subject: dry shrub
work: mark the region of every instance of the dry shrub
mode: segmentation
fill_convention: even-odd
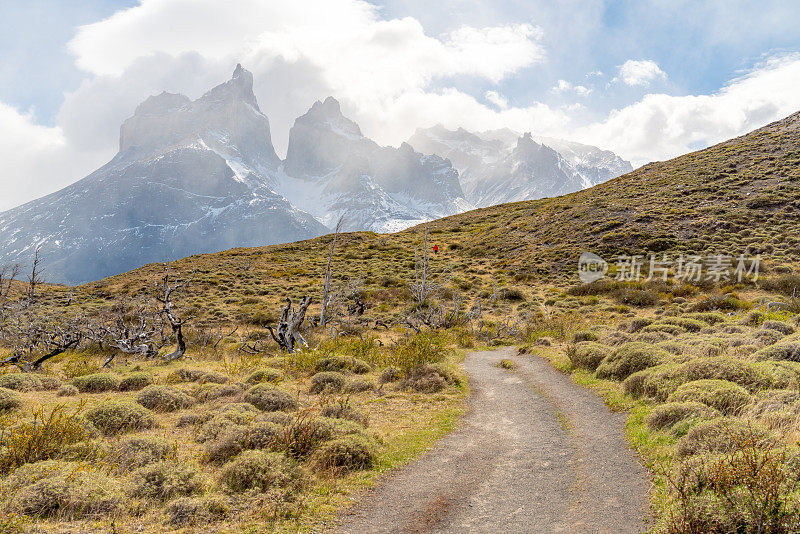
[[[109,453],[107,459],[112,464],[120,471],[129,471],[162,461],[176,459],[177,445],[162,438],[154,437],[144,437],[136,436],[127,438],[119,442]]]
[[[29,419],[24,420],[8,415],[0,416],[0,473],[7,472],[24,464],[60,458],[67,452],[69,447],[92,437],[93,429],[80,415],[82,406],[69,410],[65,405],[57,405],[47,412],[44,407],[37,408]]]
[[[205,414],[204,420],[196,438],[198,442],[202,443],[209,440],[217,439],[220,435],[237,427],[245,427],[255,420],[259,413],[258,409],[252,405],[247,403],[229,403],[223,405],[216,410]]]
[[[444,333],[427,330],[420,333],[404,338],[393,350],[390,363],[407,373],[412,369],[421,365],[440,362],[446,358],[450,352],[447,346],[447,339]]]
[[[297,401],[291,394],[286,391],[278,389],[266,384],[259,384],[252,387],[245,393],[244,400],[262,411],[282,411],[295,409],[297,406]]]
[[[190,392],[195,398],[199,402],[203,403],[222,398],[238,397],[242,392],[242,390],[239,385],[233,384],[204,384],[197,386],[196,390]]]
[[[246,380],[246,383],[253,385],[266,382],[268,383],[277,384],[283,380],[283,374],[278,370],[271,368],[262,368],[251,373]]]
[[[388,366],[381,372],[380,379],[380,384],[396,382],[402,377],[402,371],[398,367],[392,366]]]
[[[70,384],[65,384],[60,387],[57,392],[57,396],[62,397],[74,396],[79,393],[78,389],[74,386]]]
[[[736,532],[758,532],[778,534],[788,534],[800,531],[800,508],[796,497],[800,482],[797,453],[772,444],[765,444],[758,432],[744,432],[731,438],[731,446],[728,452],[716,455],[699,455],[680,464],[677,469],[665,470],[671,502],[662,522],[663,530],[670,533],[701,533],[724,534]]]
[[[346,380],[344,374],[337,372],[321,372],[312,376],[311,381],[310,393],[327,393],[340,392],[344,386]]]
[[[595,371],[600,363],[606,356],[612,352],[611,348],[605,345],[591,341],[583,341],[567,347],[567,355],[574,367],[582,368]]]
[[[206,383],[216,383],[221,384],[226,383],[229,381],[228,377],[222,374],[198,369],[181,368],[174,371],[167,376],[167,381],[170,383],[191,382]]]
[[[108,519],[123,510],[125,501],[124,495],[117,482],[87,464],[49,460],[21,467],[8,476],[3,483],[3,488],[6,495],[10,495],[7,506],[10,511],[37,518],[52,517],[64,520],[87,518]]]
[[[635,372],[661,364],[669,362],[671,358],[670,354],[662,348],[639,342],[630,342],[622,345],[611,354],[607,355],[597,368],[596,374],[597,378],[613,378],[619,380],[623,380]]]
[[[163,461],[140,468],[134,473],[130,493],[136,497],[142,497],[165,501],[177,496],[188,496],[201,493],[204,487],[204,482],[198,471],[194,466],[172,461]]]
[[[219,497],[211,496],[205,496],[201,497],[180,497],[175,499],[169,503],[166,510],[169,517],[169,524],[174,527],[178,527],[193,526],[199,524],[205,525],[225,519],[229,513],[229,508],[225,500]]]
[[[772,320],[765,320],[762,324],[762,328],[767,329],[775,330],[784,335],[790,335],[795,332],[795,328],[789,324],[782,321]]]
[[[743,388],[734,383],[725,380],[713,379],[702,379],[688,382],[680,386],[667,400],[671,402],[697,401],[714,408],[727,415],[735,415],[741,413],[744,407],[750,403],[752,399],[749,393]]]
[[[190,407],[194,404],[194,399],[185,393],[172,386],[154,385],[150,385],[139,392],[136,397],[136,402],[149,409],[160,412],[170,412]]]
[[[375,387],[375,383],[371,379],[360,378],[348,379],[343,388],[344,393],[359,393],[367,391],[372,391]]]
[[[368,424],[368,416],[363,412],[355,408],[345,400],[325,406],[321,411],[320,416],[338,419],[344,419],[358,423],[366,427]]]
[[[120,385],[120,379],[114,375],[107,373],[97,373],[78,377],[73,380],[73,384],[81,393],[96,393],[110,391],[114,391],[118,389]]]
[[[766,360],[785,361],[800,362],[800,342],[796,341],[783,341],[757,351],[752,357],[757,360]]]
[[[398,384],[401,389],[410,390],[423,393],[434,393],[440,391],[446,387],[447,381],[439,369],[431,365],[422,365],[413,369]]]
[[[36,375],[29,373],[9,373],[7,374],[0,375],[0,387],[3,388],[18,391],[31,391],[44,389],[41,379]]]
[[[690,429],[686,435],[678,442],[677,453],[679,457],[691,456],[700,453],[727,453],[735,450],[740,442],[751,439],[756,440],[761,445],[766,446],[775,442],[774,436],[755,421],[748,421],[736,418],[722,417],[701,423]]]
[[[325,443],[315,455],[315,461],[322,469],[348,471],[367,469],[373,466],[377,459],[374,443],[368,437],[361,434],[351,434]]]
[[[343,372],[347,371],[357,374],[363,374],[371,371],[370,365],[364,361],[354,357],[344,356],[331,356],[319,360],[315,365],[315,371],[319,372],[330,371]]]
[[[85,418],[106,435],[111,436],[130,431],[135,431],[152,428],[159,426],[153,412],[138,404],[124,401],[108,401],[86,411]]]
[[[138,391],[152,384],[154,380],[150,374],[142,372],[135,372],[123,377],[120,382],[119,389],[121,391]]]
[[[686,422],[688,420],[702,420],[713,419],[721,416],[719,411],[704,404],[699,402],[688,401],[686,402],[671,402],[655,406],[647,417],[647,423],[650,428],[658,430],[667,429],[671,429],[678,423]],[[679,435],[683,433],[682,429],[675,433]]]
[[[11,411],[19,408],[22,404],[22,402],[18,395],[12,390],[4,388],[0,388],[0,412]]]
[[[299,490],[306,478],[304,470],[291,459],[281,453],[256,450],[242,452],[243,453],[224,467],[220,475],[220,481],[231,493],[243,493],[252,491],[264,493],[275,488]]]

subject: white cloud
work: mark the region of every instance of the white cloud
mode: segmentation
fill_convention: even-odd
[[[541,31],[529,24],[508,24],[479,28],[465,25],[441,36],[428,36],[415,18],[382,19],[374,6],[363,0],[297,0],[289,3],[258,0],[141,0],[137,6],[117,12],[109,18],[79,28],[68,48],[87,77],[79,88],[67,96],[53,128],[38,127],[31,115],[2,113],[0,121],[0,153],[24,183],[37,185],[9,188],[0,209],[28,200],[80,178],[109,159],[116,152],[119,125],[144,98],[162,91],[181,92],[193,98],[229,77],[237,61],[254,72],[256,97],[271,122],[273,138],[279,153],[285,151],[290,125],[316,100],[334,94],[342,103],[343,109],[379,142],[398,144],[413,132],[413,126],[403,128],[409,119],[395,114],[413,103],[448,100],[442,109],[463,109],[466,101],[483,116],[491,112],[477,101],[457,91],[432,91],[433,82],[445,87],[452,77],[473,77],[495,84],[513,73],[542,61]],[[439,113],[413,108],[410,116],[422,121]],[[26,126],[27,137],[12,134],[21,120]],[[26,151],[18,147],[27,138]]]
[[[632,86],[648,86],[653,80],[660,79],[666,79],[666,73],[663,72],[655,61],[649,60],[628,60],[618,67],[618,76],[612,80],[612,83],[620,80],[627,85]]]
[[[497,92],[498,91],[490,90],[484,94],[485,99],[496,106],[500,109],[506,109],[508,106],[508,99]]]
[[[92,164],[93,156],[73,150],[60,127],[37,126],[33,113],[23,113],[12,107],[0,102],[0,159],[3,163],[3,194],[0,198],[0,210],[8,209],[22,202],[53,191],[68,184],[74,180],[75,173],[90,172]],[[44,175],[47,179],[39,179]]]
[[[550,91],[557,94],[563,93],[570,92],[574,93],[580,96],[587,96],[592,93],[592,89],[582,85],[573,85],[569,82],[563,79],[559,79],[556,85]]]
[[[574,133],[576,139],[606,147],[631,160],[638,165],[650,161],[667,159],[687,152],[699,146],[704,147],[744,133],[790,114],[800,109],[800,93],[796,90],[800,82],[800,53],[768,60],[748,74],[732,81],[716,93],[705,95],[671,96],[666,94],[648,94],[636,103],[612,112],[606,120],[579,128]]]

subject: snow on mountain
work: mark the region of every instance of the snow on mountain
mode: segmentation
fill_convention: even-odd
[[[557,139],[534,137],[528,133],[523,135],[508,129],[473,133],[463,129],[450,130],[439,125],[426,129],[418,129],[408,142],[422,152],[436,154],[450,160],[459,173],[461,185],[468,201],[476,206],[483,207],[501,203],[562,195],[592,186],[632,170],[631,165],[611,152],[591,146]]]
[[[465,200],[456,172],[448,161],[438,156],[423,155],[405,143],[398,148],[380,146],[363,136],[357,124],[342,115],[339,103],[332,96],[321,102],[316,102],[306,114],[298,118],[290,131],[287,155],[277,187],[294,205],[312,214],[331,228],[340,216],[344,216],[346,229],[365,229],[382,232],[399,230],[429,220],[465,211],[473,207]]]
[[[297,209],[269,186],[281,163],[272,146],[268,120],[259,109],[252,91],[252,75],[238,65],[231,79],[193,101],[182,95],[165,93],[148,98],[121,127],[119,152],[111,161],[87,177],[62,190],[0,214],[0,264],[15,262],[29,263],[35,246],[40,243],[48,281],[78,283],[129,270],[150,262],[171,260],[194,254],[223,250],[236,246],[250,246],[294,241],[327,233],[327,229],[307,213]]]

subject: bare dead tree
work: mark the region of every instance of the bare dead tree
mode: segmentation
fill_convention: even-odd
[[[452,277],[449,271],[445,271],[437,273],[433,272],[430,267],[428,252],[428,242],[429,228],[426,224],[424,234],[423,249],[421,254],[415,248],[414,276],[414,280],[410,285],[410,291],[414,300],[416,309],[420,310],[432,295],[441,290],[449,281]]]
[[[35,248],[34,257],[31,272],[27,277],[28,281],[28,299],[32,304],[36,297],[36,287],[42,283],[42,269],[40,266],[41,261],[40,252],[43,244],[39,243]]]
[[[15,280],[19,274],[19,265],[8,265],[0,268],[0,328],[2,328],[11,306],[11,298]]]
[[[181,318],[177,315],[174,309],[172,300],[175,293],[188,286],[192,283],[192,277],[183,279],[179,278],[171,279],[170,274],[166,266],[164,268],[164,275],[161,281],[156,283],[156,287],[159,292],[155,297],[157,301],[161,303],[162,307],[161,312],[169,323],[176,338],[176,349],[171,353],[163,357],[165,361],[170,362],[183,357],[186,351],[186,345],[183,333],[183,327],[187,321],[194,317]]]
[[[125,354],[151,358],[156,356],[167,340],[164,331],[164,322],[160,314],[141,299],[133,310],[128,310],[122,305],[115,307],[110,318],[103,321],[92,324],[88,327],[89,337],[96,342],[103,343]],[[104,363],[102,367],[109,367],[117,353],[112,353]]]
[[[85,324],[85,317],[79,316],[69,319],[45,318],[28,312],[17,316],[11,326],[4,331],[4,335],[11,335],[5,340],[13,347],[12,356],[1,362],[0,366],[15,365],[25,372],[37,370],[46,361],[67,351],[78,347],[84,338]]]
[[[343,216],[339,218],[336,226],[328,256],[327,264],[325,272],[323,290],[319,320],[319,324],[324,328],[332,317],[330,313],[332,305],[331,299],[332,263],[336,245],[340,231],[344,220]]]
[[[282,349],[290,353],[293,353],[298,342],[306,345],[306,341],[302,336],[299,330],[304,320],[308,308],[312,300],[310,296],[304,297],[296,311],[292,307],[292,303],[290,298],[286,298],[286,305],[282,311],[276,332],[271,325],[267,327],[273,339]]]

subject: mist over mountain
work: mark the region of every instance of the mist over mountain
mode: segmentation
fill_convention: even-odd
[[[585,188],[630,170],[630,164],[605,150],[560,140],[542,140],[508,130],[478,133],[436,127],[419,131],[399,148],[381,146],[363,135],[358,124],[343,115],[338,101],[331,97],[318,101],[291,127],[286,160],[279,159],[273,146],[269,121],[260,109],[253,92],[253,75],[238,64],[231,78],[193,101],[184,95],[164,92],[146,99],[120,127],[119,153],[109,162],[85,178],[52,194],[0,214],[0,263],[30,264],[35,248],[40,245],[48,281],[76,283],[97,279],[150,263],[232,248],[291,242],[328,233],[342,217],[345,230],[398,231],[426,221],[494,204],[560,195]]]
[[[431,128],[417,130],[407,142],[422,152],[436,154],[449,159],[458,171],[461,185],[468,201],[477,207],[485,207],[502,203],[556,196],[578,191],[631,171],[631,164],[613,153],[593,146],[551,138],[535,137],[528,133],[522,135],[509,129],[505,129],[474,133],[464,129],[450,130],[438,125]]]

